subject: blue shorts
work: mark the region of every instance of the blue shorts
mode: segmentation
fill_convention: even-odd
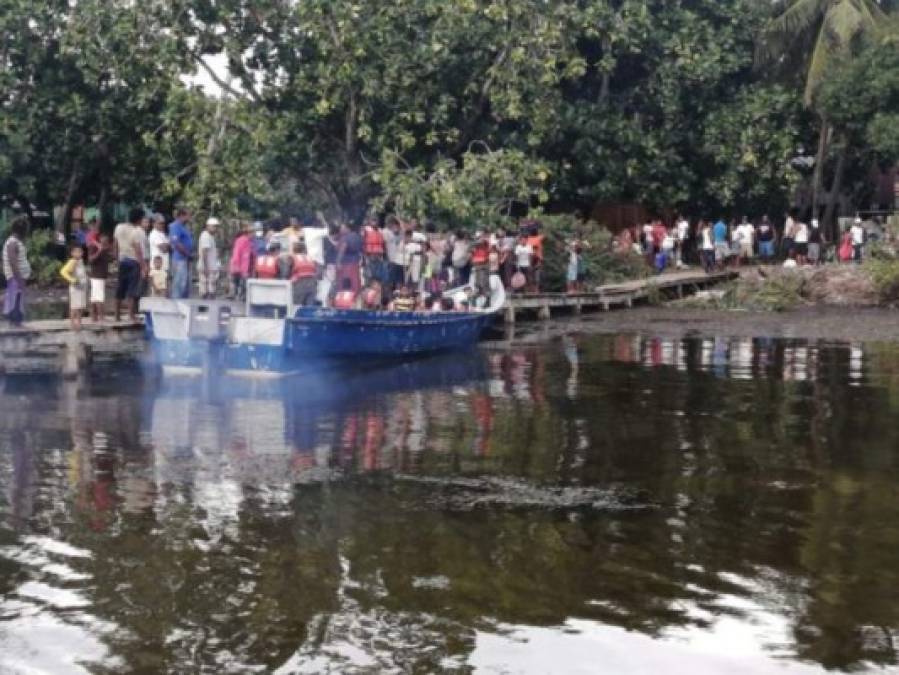
[[[129,298],[136,299],[141,297],[142,283],[139,263],[131,258],[126,258],[119,261],[118,276],[115,298],[120,301]]]

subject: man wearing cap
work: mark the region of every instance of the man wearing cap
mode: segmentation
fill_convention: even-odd
[[[200,296],[204,299],[213,299],[216,295],[219,272],[219,259],[215,235],[220,222],[216,217],[209,217],[206,222],[206,226],[199,238],[199,250],[198,267]]]

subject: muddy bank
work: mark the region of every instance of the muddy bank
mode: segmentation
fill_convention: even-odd
[[[645,307],[599,314],[585,315],[579,319],[561,319],[550,324],[519,325],[504,343],[523,344],[535,344],[567,335],[588,334],[640,333],[661,337],[718,336],[741,337],[772,337],[845,341],[871,341],[882,342],[899,340],[899,310],[879,308],[804,307],[782,312],[743,311],[689,308],[681,306],[668,305],[661,307]]]

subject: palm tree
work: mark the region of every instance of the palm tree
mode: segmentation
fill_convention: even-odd
[[[770,21],[759,43],[758,55],[761,62],[776,60],[798,62],[805,68],[805,105],[814,109],[815,95],[822,81],[826,78],[828,67],[835,59],[851,55],[861,39],[873,33],[886,17],[884,7],[888,0],[780,0],[777,16]],[[832,131],[822,115],[816,165],[814,170],[812,203],[813,215],[817,215],[818,201],[822,186],[824,165]]]

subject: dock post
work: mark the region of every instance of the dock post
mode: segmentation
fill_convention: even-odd
[[[551,317],[551,312],[549,304],[547,303],[541,305],[538,311],[538,318],[541,320],[549,320]]]
[[[516,320],[515,309],[514,304],[510,303],[505,307],[504,321],[506,325],[514,326]]]
[[[74,341],[63,347],[62,372],[64,378],[68,379],[72,379],[76,378],[81,370],[86,367],[88,360],[88,349],[85,343],[78,341]]]
[[[576,315],[581,315],[583,310],[583,302],[581,298],[577,298],[573,307],[573,313]]]

